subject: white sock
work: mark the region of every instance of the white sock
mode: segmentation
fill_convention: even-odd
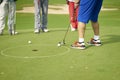
[[[84,42],[84,38],[79,38],[79,42]]]
[[[94,35],[94,39],[97,40],[99,39],[99,35]]]

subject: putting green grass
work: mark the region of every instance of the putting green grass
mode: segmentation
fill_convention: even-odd
[[[18,14],[17,12],[17,26],[16,28],[19,33],[19,34],[14,36],[10,36],[8,33],[7,28],[5,29],[4,34],[3,36],[0,36],[0,80],[120,80],[120,59],[119,61],[120,55],[120,30],[120,14],[119,16],[120,11],[116,11],[108,11],[102,12],[101,11],[99,20],[101,25],[100,30],[101,36],[102,46],[98,47],[86,45],[86,49],[85,50],[81,50],[71,49],[70,45],[75,41],[78,39],[78,35],[77,31],[75,32],[71,32],[70,29],[66,38],[66,44],[65,46],[57,47],[58,42],[62,41],[63,37],[65,33],[69,23],[68,19],[68,15],[49,15],[48,18],[48,27],[50,31],[51,32],[45,33],[41,32],[40,34],[34,34],[34,28],[33,30],[34,24],[34,14]],[[92,36],[93,38],[93,34],[92,29],[88,23],[86,30],[85,38],[85,42],[89,41]],[[29,39],[32,43],[30,44],[28,43]]]
[[[16,2],[17,6],[17,10],[19,10],[23,8],[23,7],[32,6],[34,5],[34,0],[19,0]],[[62,4],[66,4],[66,0],[49,0],[49,4],[51,5]]]

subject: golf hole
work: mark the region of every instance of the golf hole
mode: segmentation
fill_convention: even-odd
[[[31,50],[34,52],[39,51],[36,49]]]

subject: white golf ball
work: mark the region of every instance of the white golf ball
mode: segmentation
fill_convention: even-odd
[[[59,42],[57,45],[58,47],[62,45],[60,44]]]
[[[32,43],[29,39],[28,43],[31,44]]]

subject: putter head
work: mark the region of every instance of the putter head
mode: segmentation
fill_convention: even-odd
[[[65,42],[62,42],[62,45],[65,45]]]
[[[61,45],[65,45],[65,42],[61,42]]]
[[[64,39],[62,43],[65,44],[65,40]]]
[[[59,42],[57,46],[62,46],[66,44],[63,42]]]

